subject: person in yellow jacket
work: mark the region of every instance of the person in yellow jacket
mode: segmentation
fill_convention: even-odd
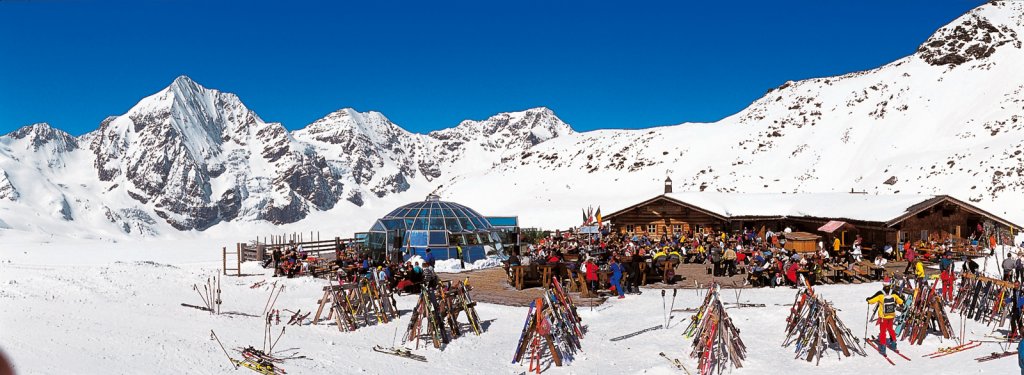
[[[916,259],[915,262],[915,275],[919,282],[925,279],[925,273],[922,261],[920,259]]]
[[[868,304],[877,304],[879,332],[878,345],[879,352],[885,357],[887,348],[897,351],[896,336],[893,327],[893,321],[896,315],[896,305],[903,305],[904,301],[897,292],[892,294],[890,280],[887,276],[883,281],[883,287],[881,291],[877,292],[866,300]],[[892,339],[887,341],[887,336]]]

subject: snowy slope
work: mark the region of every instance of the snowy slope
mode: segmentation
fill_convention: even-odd
[[[220,266],[219,253],[208,248],[210,241],[150,241],[143,252],[138,243],[113,245],[84,241],[25,246],[22,251],[0,251],[0,347],[11,360],[18,374],[243,374],[233,369],[216,342],[209,338],[212,329],[229,349],[246,346],[262,347],[262,320],[241,314],[259,315],[267,302],[270,287],[249,289],[258,280],[276,280],[286,288],[276,303],[286,321],[289,310],[314,311],[325,282],[313,278],[273,279],[255,264],[245,264],[243,272],[256,276],[222,278],[222,316],[182,307],[180,303],[201,304],[191,285],[204,283]],[[442,351],[431,348],[415,351],[428,357],[427,364],[371,352],[373,345],[391,346],[396,332],[406,329],[414,299],[406,296],[397,300],[402,315],[399,321],[343,333],[332,325],[288,326],[277,349],[294,349],[310,359],[292,360],[281,365],[291,374],[359,373],[376,374],[427,373],[443,369],[450,374],[517,374],[527,370],[525,365],[510,363],[528,309],[480,303],[477,307],[485,332],[456,339]],[[692,314],[676,312],[670,327],[618,342],[609,339],[664,323],[663,300],[655,290],[645,290],[644,294],[611,301],[595,308],[578,306],[587,332],[577,359],[563,368],[548,367],[544,374],[679,374],[658,355],[659,351],[680,359],[694,372],[697,361],[688,357],[692,346],[681,335]],[[766,303],[766,308],[726,308],[748,348],[748,359],[733,374],[856,374],[892,372],[894,368],[876,354],[840,359],[831,351],[817,365],[793,358],[791,348],[782,347],[787,316],[796,291],[788,288],[744,290],[738,299],[732,290],[722,292],[724,302]],[[963,373],[1010,374],[1019,371],[1014,357],[978,364],[972,359],[1001,349],[995,344],[932,360],[920,356],[953,345],[930,334],[920,347],[900,343],[901,351],[913,359],[909,362],[894,357],[900,373],[941,374]],[[866,298],[880,287],[874,284],[818,286],[816,292],[835,304],[839,316],[857,337],[878,332],[874,325],[865,327]],[[702,299],[702,291],[682,289],[674,304],[675,309],[696,308]],[[966,338],[983,339],[992,329],[969,319],[966,323]],[[960,315],[951,314],[952,326],[959,327]],[[272,327],[276,337],[281,326]]]
[[[277,230],[329,230],[344,233],[366,229],[373,218],[437,189],[446,200],[460,201],[486,214],[519,215],[524,226],[564,227],[576,224],[579,207],[599,204],[607,213],[660,193],[665,175],[673,177],[676,191],[760,192],[844,192],[852,189],[880,194],[951,194],[1016,222],[1024,222],[1024,69],[1024,2],[999,2],[982,5],[933,33],[914,54],[869,71],[790,82],[771,90],[742,111],[715,123],[690,123],[646,129],[575,132],[546,107],[505,113],[425,134],[409,133],[380,113],[341,109],[291,133],[280,124],[264,122],[234,95],[203,87],[183,76],[168,87],[142,100],[125,114],[105,120],[98,130],[76,138],[44,130],[30,142],[21,134],[35,134],[31,127],[0,137],[0,229],[0,236],[51,235],[89,236],[116,239],[143,236],[189,237],[189,231],[255,233],[278,224]],[[31,220],[15,219],[30,212]]]

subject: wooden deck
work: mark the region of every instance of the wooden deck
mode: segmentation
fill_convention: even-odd
[[[542,297],[543,288],[537,287],[518,290],[509,285],[504,269],[497,267],[460,273],[438,273],[440,280],[462,280],[468,278],[470,284],[473,289],[471,293],[474,300],[481,302],[512,306],[529,306],[531,302]],[[602,304],[606,298],[582,298],[576,293],[569,293],[578,307]]]
[[[504,269],[498,267],[481,270],[477,270],[460,273],[438,273],[440,280],[460,280],[469,278],[469,282],[473,289],[472,294],[476,301],[509,306],[528,306],[533,301],[542,296],[542,288],[536,287],[517,290],[509,285]],[[676,274],[683,279],[671,285],[659,282],[643,286],[644,289],[705,288],[713,281],[717,281],[723,289],[742,288],[750,288],[744,284],[747,274],[740,274],[730,277],[713,277],[706,271],[710,264],[679,264],[676,269]],[[605,302],[606,298],[581,298],[578,293],[570,293],[578,306],[597,306]],[[886,265],[886,273],[902,274],[907,262],[891,262]],[[938,270],[926,268],[926,275],[938,274]]]

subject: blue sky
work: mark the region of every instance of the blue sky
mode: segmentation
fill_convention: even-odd
[[[95,129],[104,117],[123,113],[140,99],[168,85],[177,75],[186,74],[204,86],[235,93],[265,120],[281,122],[290,129],[298,129],[332,111],[345,107],[380,111],[406,129],[421,132],[452,126],[464,119],[482,119],[499,112],[546,106],[578,130],[647,127],[693,121],[713,121],[737,112],[772,88],[787,81],[873,68],[909,54],[935,30],[983,1],[675,1],[585,2],[553,1],[420,1],[308,2],[217,1],[213,4],[185,1],[153,1],[117,2],[0,0],[0,134],[34,122],[46,122],[77,135]]]

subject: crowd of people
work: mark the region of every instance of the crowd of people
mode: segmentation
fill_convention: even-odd
[[[373,259],[367,255],[338,249],[335,253],[335,258],[326,265],[325,269],[341,282],[352,282],[363,276],[386,285],[399,294],[407,293],[412,294],[418,293],[423,285],[434,287],[438,284],[439,280],[434,270],[436,259],[428,248],[423,257],[401,263]],[[324,261],[308,256],[300,244],[291,243],[273,248],[269,257],[262,266],[275,269],[273,277],[285,277],[289,278],[306,275],[314,275],[314,267]]]
[[[576,272],[583,273],[590,289],[614,291],[622,299],[625,294],[639,293],[639,283],[641,279],[640,264],[646,262],[654,267],[646,267],[649,273],[662,273],[662,262],[706,264],[711,274],[717,277],[729,277],[739,274],[746,274],[745,282],[755,287],[797,286],[800,282],[801,276],[813,285],[833,274],[847,270],[853,272],[859,267],[873,271],[867,275],[881,279],[889,262],[896,260],[907,261],[903,275],[919,279],[925,278],[925,262],[932,261],[939,263],[942,280],[949,285],[949,294],[956,276],[952,269],[955,260],[963,261],[966,272],[977,272],[978,263],[965,256],[956,256],[953,252],[954,245],[951,240],[912,243],[908,241],[880,246],[867,250],[863,239],[857,235],[847,247],[836,237],[818,241],[815,251],[798,253],[786,249],[788,228],[778,231],[767,230],[761,233],[748,229],[737,232],[711,231],[680,233],[654,238],[640,234],[632,235],[607,234],[599,239],[555,236],[533,246],[523,254],[513,254],[508,265],[552,264],[558,266],[556,274],[574,277]],[[1024,252],[1003,262],[1007,276],[1021,281],[1024,274]],[[607,281],[598,286],[599,272],[608,273]],[[666,281],[671,283],[674,275],[664,275]]]

